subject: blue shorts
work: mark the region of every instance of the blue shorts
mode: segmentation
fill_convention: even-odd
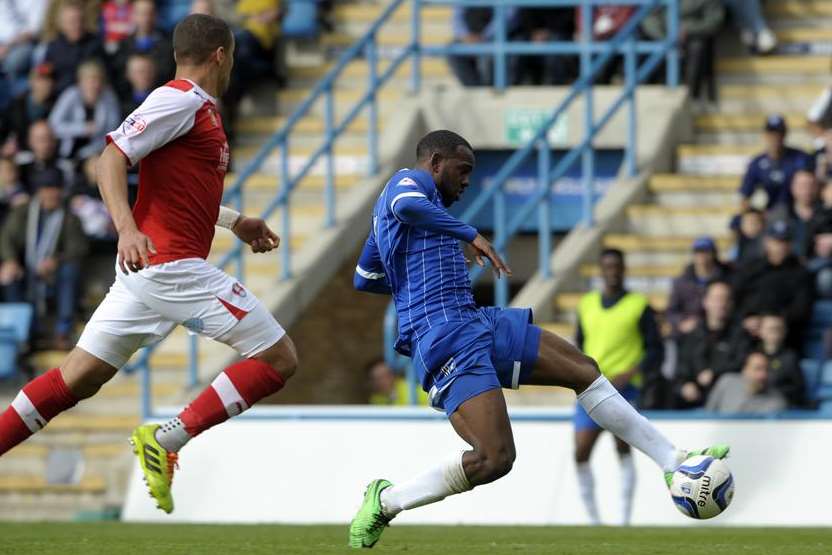
[[[485,307],[478,309],[478,319],[461,323],[457,322],[435,327],[414,344],[412,357],[415,370],[424,390],[428,392],[431,406],[444,411],[449,417],[465,401],[489,390],[503,387],[516,389],[529,378],[537,359],[541,329],[532,324],[532,311],[528,309]]]
[[[598,430],[602,429],[589,415],[580,403],[577,402],[573,419],[574,426],[576,431],[591,430]],[[634,405],[638,398],[639,390],[634,385],[629,384],[619,391],[623,398]]]

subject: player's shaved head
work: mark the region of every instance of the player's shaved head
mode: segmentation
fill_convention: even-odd
[[[473,149],[466,139],[454,132],[447,130],[436,130],[425,135],[417,144],[416,153],[418,161],[426,161],[435,153],[439,154],[444,158],[453,158],[457,156],[460,147],[464,147],[473,152]]]
[[[173,46],[177,64],[198,65],[205,63],[218,48],[223,47],[228,53],[233,43],[233,36],[230,28],[226,22],[219,18],[203,14],[191,14],[176,25],[173,37]]]

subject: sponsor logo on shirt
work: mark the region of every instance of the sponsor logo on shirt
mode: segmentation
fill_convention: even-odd
[[[221,148],[220,153],[220,157],[218,167],[219,170],[223,172],[227,171],[230,159],[230,154],[228,142],[224,142]]]
[[[238,296],[242,297],[246,297],[247,293],[244,287],[238,282],[232,286],[232,294]]]
[[[122,132],[127,136],[131,136],[138,135],[146,129],[147,125],[146,121],[142,117],[141,115],[135,113],[128,116],[122,125]]]
[[[399,181],[397,185],[400,186],[416,186],[417,184],[412,178],[406,177]]]

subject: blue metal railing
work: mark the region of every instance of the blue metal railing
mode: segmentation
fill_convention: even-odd
[[[591,21],[591,7],[609,4],[607,0],[392,0],[360,39],[342,53],[337,62],[313,88],[309,95],[291,114],[281,129],[265,141],[225,193],[223,203],[232,203],[242,212],[245,184],[278,149],[279,153],[279,177],[276,182],[278,192],[262,212],[261,217],[268,218],[279,211],[281,223],[280,279],[292,278],[290,212],[291,195],[296,186],[323,162],[324,186],[324,226],[328,228],[336,224],[335,163],[335,144],[357,117],[366,109],[369,125],[367,136],[367,174],[375,174],[379,167],[378,120],[378,91],[387,84],[406,61],[411,60],[411,90],[420,91],[422,83],[421,63],[424,56],[473,55],[492,55],[495,59],[495,82],[498,89],[506,88],[507,55],[581,54],[582,75],[567,99],[545,124],[531,142],[512,156],[497,177],[495,187],[486,191],[464,218],[471,219],[490,199],[499,207],[503,201],[503,187],[508,176],[534,151],[540,152],[540,167],[548,166],[548,147],[545,134],[568,105],[581,93],[587,101],[587,128],[592,130],[581,145],[571,152],[581,152],[587,172],[583,179],[587,192],[593,180],[591,140],[610,118],[614,110],[596,124],[592,120],[592,78],[612,56],[623,52],[629,61],[624,65],[629,70],[626,90],[616,108],[626,100],[630,102],[630,137],[635,138],[634,87],[666,55],[668,84],[675,86],[678,79],[678,56],[676,50],[678,0],[631,0],[615,3],[641,6],[640,10],[613,40],[607,43],[593,42],[586,22]],[[421,40],[421,11],[424,5],[495,6],[494,15],[498,27],[494,42],[480,44],[453,44],[445,46],[424,46]],[[583,11],[584,31],[580,42],[527,43],[507,41],[506,6],[579,6]],[[290,166],[291,135],[300,120],[310,115],[318,101],[324,101],[324,136],[320,145],[301,161],[295,173]],[[391,57],[384,70],[380,72],[378,34],[396,10],[406,3],[411,5],[411,38],[407,45]],[[349,64],[362,58],[369,68],[367,89],[346,112],[340,122],[336,120],[334,95],[337,82]],[[659,42],[636,41],[635,30],[647,13],[659,5],[667,7],[669,39]],[[150,346],[129,369],[142,371],[142,413],[146,417],[152,416],[150,361],[157,346]],[[237,279],[244,279],[243,246],[238,240],[217,264],[223,269],[234,263]],[[548,193],[548,184],[559,178],[568,165],[560,163],[553,169],[541,170],[541,189],[530,206],[538,206]],[[502,252],[517,230],[516,217],[507,225],[504,210],[495,227],[500,230],[496,244]],[[191,336],[189,343],[188,382],[192,386],[198,382],[198,344],[196,336]],[[651,65],[644,64],[635,79],[632,72],[637,54],[650,54]],[[541,233],[541,269],[548,268],[548,234]],[[626,166],[635,172],[635,148],[633,139]],[[502,305],[507,301],[507,285],[502,280],[497,290]],[[386,319],[385,330],[395,329],[395,317]],[[549,229],[550,223],[542,209],[539,214],[540,221]],[[591,197],[587,197],[585,214],[591,214]],[[590,69],[586,64],[598,55]]]
[[[624,159],[625,170],[630,177],[637,172],[637,120],[635,94],[637,86],[649,77],[663,59],[667,62],[667,85],[678,85],[678,5],[676,0],[648,0],[616,3],[640,6],[636,12],[610,41],[594,43],[590,32],[592,5],[609,3],[599,0],[553,0],[546,5],[580,6],[582,23],[580,42],[552,42],[543,49],[548,54],[580,54],[581,67],[580,76],[570,91],[526,145],[514,152],[493,178],[490,186],[480,194],[461,216],[462,221],[470,222],[492,201],[494,212],[494,247],[505,259],[507,245],[537,208],[538,212],[539,271],[544,278],[550,277],[551,238],[552,231],[550,209],[551,185],[563,176],[580,156],[583,185],[583,225],[591,226],[595,199],[593,190],[595,174],[593,140],[624,104],[628,105],[627,140]],[[505,43],[506,31],[505,5],[532,5],[533,2],[509,0],[498,5],[494,12],[498,24],[494,43],[424,48],[419,53],[489,55],[495,56],[495,82],[498,89],[505,85],[505,55],[541,54],[537,43]],[[550,159],[549,131],[579,96],[584,100],[584,122],[583,139],[552,167]],[[535,153],[538,157],[538,190],[507,220],[505,205],[506,183],[519,167]],[[593,84],[597,76],[616,54],[624,57],[625,85],[617,97],[596,121],[593,98]],[[410,383],[410,402],[415,400],[416,380],[412,367],[405,358],[397,355],[392,347],[396,333],[395,305],[391,301],[385,319],[385,356],[392,367],[403,368]],[[668,35],[665,40],[651,43],[637,41],[638,27],[653,10],[661,6],[666,7]],[[494,280],[495,305],[506,306],[508,302],[508,279]],[[487,0],[461,0],[458,4],[481,6],[498,4]],[[484,270],[476,265],[471,271],[472,283],[479,278]],[[643,53],[648,57],[640,63],[636,56]],[[443,3],[437,0],[429,3]]]

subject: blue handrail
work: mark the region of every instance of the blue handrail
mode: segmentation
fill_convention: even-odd
[[[245,184],[275,151],[279,150],[279,167],[278,192],[260,215],[266,219],[280,209],[283,244],[280,251],[281,279],[292,278],[289,212],[292,191],[320,161],[324,160],[324,227],[330,227],[336,224],[336,210],[334,148],[336,142],[363,110],[367,109],[369,124],[367,138],[369,174],[377,173],[379,164],[377,95],[404,63],[411,60],[411,87],[415,92],[421,89],[421,63],[424,56],[442,56],[466,54],[495,56],[497,89],[506,86],[506,56],[511,55],[580,54],[585,61],[599,55],[590,73],[586,67],[570,96],[569,103],[582,92],[591,101],[592,77],[606,60],[626,46],[625,54],[633,61],[636,54],[650,54],[652,58],[667,55],[668,84],[675,86],[678,79],[678,62],[675,47],[678,13],[677,0],[627,0],[617,3],[642,7],[637,16],[632,18],[618,36],[608,43],[593,43],[588,32],[580,43],[556,42],[544,44],[507,41],[505,6],[580,6],[587,21],[591,7],[611,3],[606,0],[411,0],[411,41],[390,59],[385,71],[379,72],[378,33],[406,0],[392,0],[361,38],[343,52],[337,62],[313,88],[308,97],[293,112],[280,129],[265,141],[224,194],[223,203],[232,203],[242,210]],[[441,47],[425,46],[421,44],[421,10],[424,5],[494,6],[498,29],[494,43],[471,45],[453,44]],[[324,139],[294,174],[290,168],[290,138],[299,121],[308,115],[321,98],[324,102]],[[335,121],[334,90],[347,65],[363,56],[369,67],[368,87],[339,123]],[[505,180],[521,161],[533,151],[540,151],[540,156],[549,157],[545,135],[563,109],[550,118],[532,141],[512,157],[498,176],[498,185],[486,193],[486,199],[478,202],[480,210],[492,197],[497,207],[501,206]],[[634,31],[646,14],[657,5],[668,6],[668,40],[660,43],[634,40]],[[151,346],[140,354],[137,362],[129,368],[142,370],[142,413],[146,418],[154,414],[150,394],[150,359],[157,346]],[[238,280],[243,278],[243,245],[238,240],[217,264],[223,269],[233,262]],[[507,225],[504,215],[497,223],[497,244],[501,251],[516,232],[515,218]],[[198,345],[196,336],[191,336],[189,347],[189,385],[195,385],[198,380]],[[642,79],[628,79],[632,130],[635,118],[633,88]],[[540,176],[549,183],[560,177],[562,164]],[[586,161],[592,162],[592,152],[586,140],[579,148]],[[549,244],[541,232],[541,262],[549,257],[548,248],[544,257],[543,247]],[[627,166],[635,170],[634,146]],[[385,331],[396,328],[394,315],[385,327]],[[508,291],[498,289],[503,305]],[[539,217],[544,224],[548,221],[541,210]],[[592,182],[590,175],[585,177],[585,186]],[[545,196],[546,188],[541,187],[540,197]],[[412,382],[412,370],[408,370]]]

